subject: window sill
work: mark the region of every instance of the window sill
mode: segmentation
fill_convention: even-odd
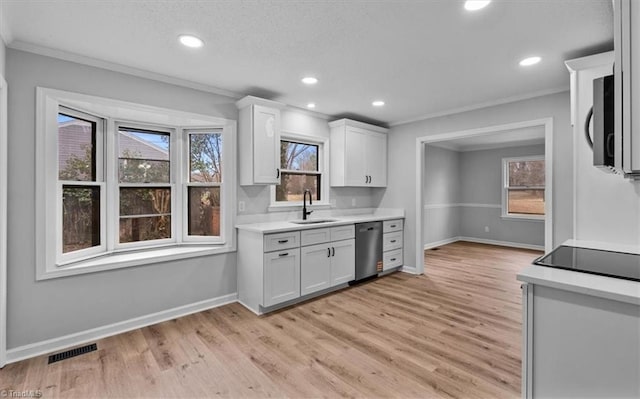
[[[501,218],[506,220],[523,221],[544,222],[545,220],[545,216],[539,215],[534,215],[512,214],[503,214],[502,213]]]
[[[296,203],[288,204],[290,203],[282,204],[272,203],[268,208],[268,212],[279,212],[299,210],[302,208],[303,204],[301,203]],[[331,209],[332,205],[329,203],[323,202],[315,203],[311,205],[307,205],[307,208],[311,210]]]
[[[91,273],[103,271],[170,261],[235,252],[236,248],[230,245],[218,246],[206,245],[173,245],[164,247],[152,249],[112,253],[98,256],[93,258],[67,264],[54,266],[50,269],[38,274],[36,280],[44,280],[75,275]]]

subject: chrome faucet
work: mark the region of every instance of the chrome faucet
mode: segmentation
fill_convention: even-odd
[[[312,205],[312,195],[310,190],[309,189],[305,189],[303,195],[303,204],[302,215],[302,219],[305,220],[307,219],[307,215],[311,214],[314,211],[307,211],[306,202],[307,194],[309,194],[309,205]]]

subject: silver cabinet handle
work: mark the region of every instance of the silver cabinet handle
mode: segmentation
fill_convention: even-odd
[[[278,243],[281,244],[286,243],[290,240],[286,239],[288,240],[279,240]]]
[[[280,256],[278,257],[282,257],[287,256],[290,254],[288,253],[282,253],[278,255]]]
[[[396,258],[391,258],[390,261],[396,261]]]
[[[335,256],[335,249],[336,248],[332,247],[332,256]]]
[[[391,228],[395,228],[396,227],[395,223],[394,225],[390,225]]]
[[[396,242],[396,240],[392,240],[389,242],[394,243]]]
[[[330,248],[326,248],[328,249],[328,253],[327,257],[330,257],[331,255],[331,249]]]

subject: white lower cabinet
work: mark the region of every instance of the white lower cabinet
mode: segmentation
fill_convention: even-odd
[[[326,244],[319,244],[301,248],[301,295],[305,295],[331,287],[331,248]]]
[[[401,218],[394,220],[390,220],[383,222],[383,271],[385,271],[393,269],[403,265],[403,228],[404,222]]]
[[[301,264],[300,249],[296,248],[276,252],[264,253],[264,294],[263,305],[266,307],[271,306],[297,298],[301,295],[300,286],[300,268]]]
[[[353,239],[330,243],[332,247],[331,270],[331,286],[335,286],[341,284],[346,283],[355,279],[355,240]]]
[[[348,282],[355,278],[355,239],[349,239],[340,241],[314,245],[301,248],[301,295],[305,295]]]

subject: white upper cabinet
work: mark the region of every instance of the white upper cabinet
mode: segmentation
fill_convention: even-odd
[[[331,133],[331,186],[376,187],[386,187],[387,181],[387,134],[388,129],[347,119],[342,119],[330,123]]]
[[[238,132],[239,154],[239,180],[241,185],[247,185],[280,184],[280,148],[281,110],[286,106],[280,103],[251,96],[247,96],[235,103],[239,110],[239,128]]]

